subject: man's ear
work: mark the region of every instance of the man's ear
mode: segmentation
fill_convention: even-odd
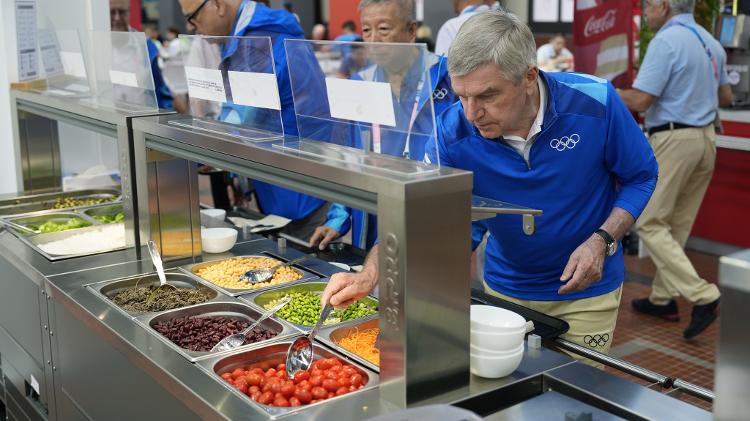
[[[531,66],[527,71],[524,81],[527,92],[533,92],[534,87],[537,83],[537,80],[539,76],[539,70],[537,66]]]

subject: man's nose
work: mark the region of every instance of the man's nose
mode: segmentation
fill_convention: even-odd
[[[475,121],[482,116],[482,111],[481,107],[475,99],[469,98],[465,104],[465,115],[467,119],[473,123]]]

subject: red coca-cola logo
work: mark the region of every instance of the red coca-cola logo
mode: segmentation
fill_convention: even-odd
[[[603,15],[601,17],[591,16],[586,23],[584,30],[584,36],[590,36],[602,33],[612,29],[615,25],[616,10],[610,9]]]

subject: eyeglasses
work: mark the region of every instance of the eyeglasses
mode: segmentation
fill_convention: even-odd
[[[210,0],[204,0],[193,12],[187,15],[185,15],[185,18],[188,23],[192,25],[196,25],[195,24],[194,20],[202,9],[208,2]]]

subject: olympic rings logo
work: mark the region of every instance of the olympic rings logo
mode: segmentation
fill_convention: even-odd
[[[440,88],[442,89],[437,89],[433,92],[432,97],[433,95],[433,100],[441,100],[445,98],[448,94],[448,90],[445,88]]]
[[[599,347],[603,347],[610,339],[609,334],[606,333],[601,335],[597,334],[593,335],[585,335],[583,339],[584,343],[588,345],[593,348]]]
[[[550,146],[554,149],[558,151],[563,151],[566,149],[573,149],[580,140],[580,136],[577,134],[573,134],[569,136],[564,136],[559,139],[555,138],[550,141]]]

